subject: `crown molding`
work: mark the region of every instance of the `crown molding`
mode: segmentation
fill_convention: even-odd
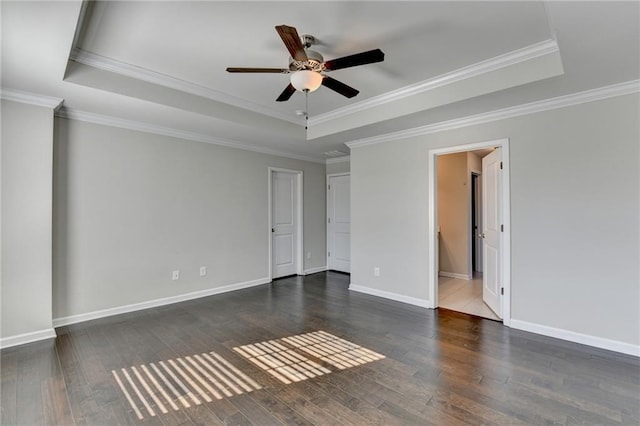
[[[545,40],[545,41],[497,56],[447,73],[376,96],[367,99],[332,111],[309,118],[309,126],[317,125],[345,115],[349,115],[432,90],[464,80],[472,78],[545,55],[558,52],[559,48],[556,40]]]
[[[640,92],[640,80],[632,80],[632,81],[620,83],[577,93],[529,103],[461,118],[455,119],[390,133],[344,143],[351,149],[376,144],[430,134],[491,122],[544,111],[571,106],[594,101]]]
[[[285,114],[259,104],[245,100],[229,94],[144,68],[86,51],[79,48],[74,48],[70,56],[70,60],[99,69],[154,84],[224,103],[299,125],[303,125],[301,121],[296,117]]]
[[[2,88],[0,91],[0,98],[4,100],[12,101],[37,106],[51,108],[55,111],[60,108],[64,100],[61,98],[52,97],[33,93],[14,89]]]
[[[350,156],[347,155],[347,156],[338,157],[334,158],[330,158],[325,160],[325,164],[333,164],[346,162],[350,162]]]
[[[324,159],[319,159],[315,157],[293,154],[282,151],[259,147],[247,144],[237,141],[220,139],[207,135],[159,126],[153,124],[119,118],[111,116],[97,114],[68,108],[63,108],[56,112],[57,117],[103,125],[154,134],[221,146],[265,154],[305,161],[316,163],[324,164]]]

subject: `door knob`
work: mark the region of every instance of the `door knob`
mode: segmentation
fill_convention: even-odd
[[[271,228],[271,232],[274,233],[275,231],[275,229],[273,228]]]
[[[485,234],[483,233],[479,233],[478,236],[479,238],[483,238],[483,239],[485,238]]]

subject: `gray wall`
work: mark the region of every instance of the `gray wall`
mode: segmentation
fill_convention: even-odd
[[[1,244],[1,315],[0,338],[4,339],[24,334],[48,331],[52,334],[52,226],[51,222],[52,196],[53,109],[2,100],[1,163],[1,227],[2,231]]]
[[[352,217],[352,284],[424,300],[428,299],[428,277],[429,273],[427,236],[428,200],[428,153],[430,149],[510,137],[512,253],[512,319],[636,345],[640,343],[639,210],[640,183],[639,168],[639,96],[634,94],[413,138],[351,149]],[[380,277],[372,276],[375,265],[381,269]]]
[[[268,278],[268,167],[302,170],[304,175],[304,269],[325,266],[325,169],[324,165],[65,119],[56,119],[54,162],[54,260],[53,318],[61,318],[240,283]],[[171,270],[180,270],[181,280],[171,281]],[[199,266],[208,266],[208,276],[199,277]]]
[[[327,175],[332,174],[344,173],[348,173],[350,170],[350,163],[351,162],[347,161],[346,162],[328,163],[326,165],[326,171]]]

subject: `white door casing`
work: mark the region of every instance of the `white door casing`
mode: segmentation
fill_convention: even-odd
[[[276,169],[270,169],[270,237],[271,278],[276,278],[289,275],[301,274],[301,253],[302,249],[301,238],[301,205],[299,194],[301,182],[301,172]]]
[[[503,295],[502,296],[501,315],[503,324],[509,327],[511,320],[511,271],[510,216],[510,195],[509,190],[510,186],[509,139],[505,138],[496,140],[432,149],[428,153],[428,233],[427,237],[429,250],[428,255],[429,270],[428,275],[428,285],[426,291],[429,308],[438,308],[438,228],[437,205],[437,156],[452,153],[499,147],[502,155],[501,159],[503,164],[500,183],[502,200],[501,210],[503,230],[501,240],[501,259],[500,263]]]
[[[483,262],[483,301],[495,312],[498,317],[502,318],[502,305],[501,301],[502,277],[502,202],[501,161],[501,150],[498,148],[482,159],[482,173],[483,179],[482,206]]]
[[[328,269],[350,273],[350,175],[328,175],[327,200],[327,245],[328,249],[327,258],[327,265]]]

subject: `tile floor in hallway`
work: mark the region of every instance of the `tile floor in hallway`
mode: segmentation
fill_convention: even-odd
[[[499,320],[495,313],[482,301],[482,274],[476,274],[472,280],[468,280],[439,276],[439,288],[438,301],[440,307],[456,311],[475,315],[494,320]]]

